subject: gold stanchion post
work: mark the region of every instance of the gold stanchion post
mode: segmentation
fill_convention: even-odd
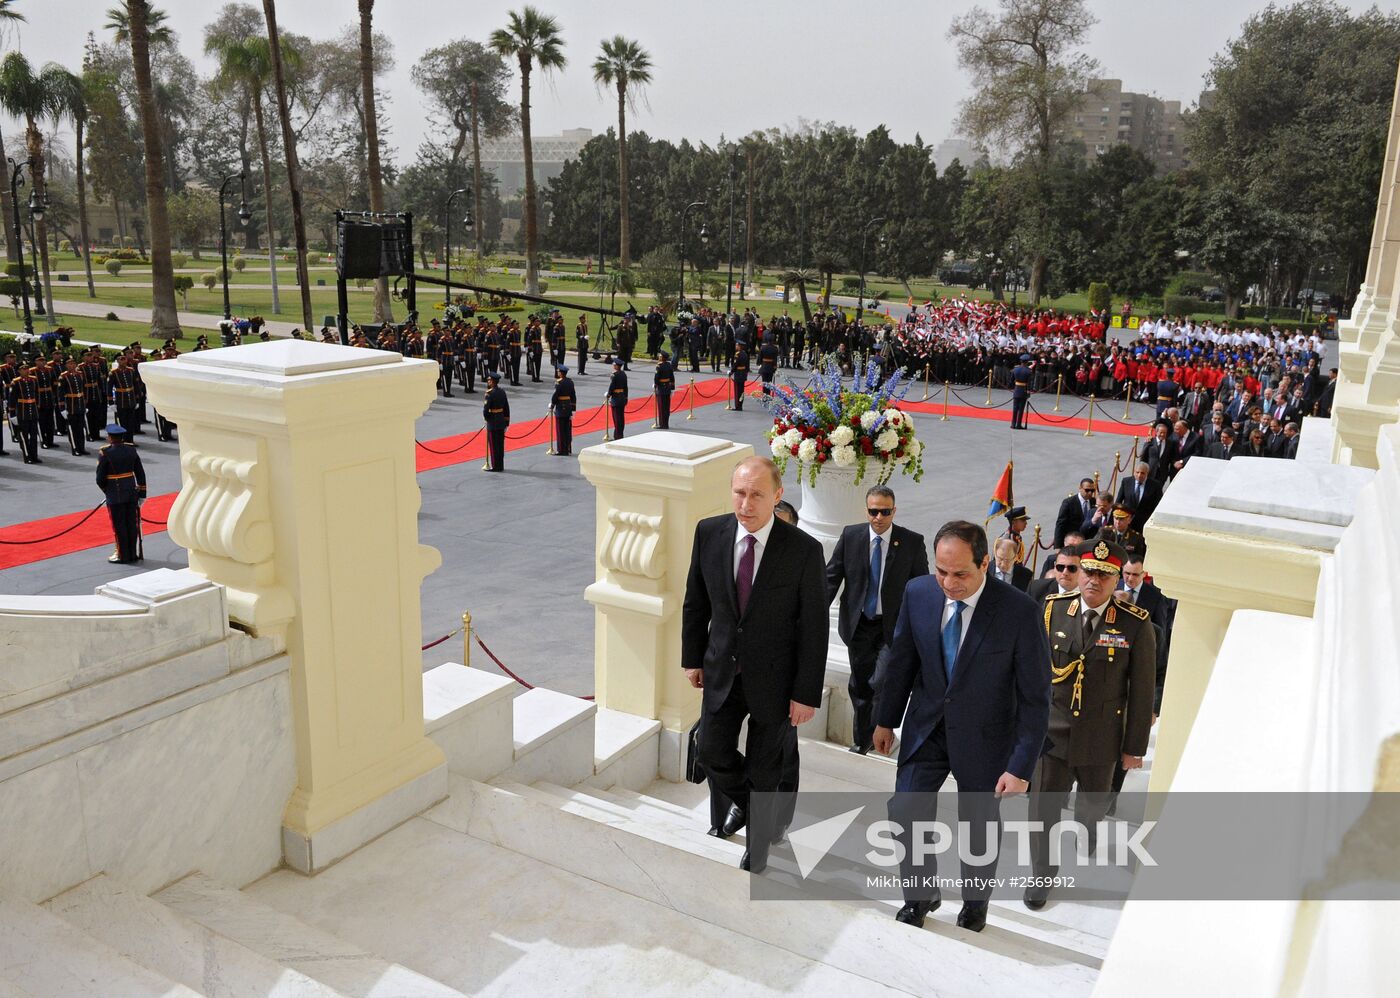
[[[1093,475],[1096,492],[1099,488],[1100,482],[1100,472],[1096,470]]]
[[[694,407],[695,391],[695,378],[692,376],[689,383],[689,411],[686,419],[690,421],[695,419]]]
[[[928,401],[930,394],[930,365],[926,363],[924,368],[925,384],[925,389],[921,401]]]
[[[1126,421],[1130,416],[1131,394],[1131,380],[1128,384],[1128,389],[1125,395],[1124,418]]]
[[[1084,436],[1088,437],[1093,435],[1092,425],[1096,400],[1094,395],[1090,394],[1089,407],[1088,424]]]
[[[945,380],[944,387],[943,412],[939,421],[948,421],[949,417],[948,413],[949,407],[949,395],[950,387],[949,383]]]
[[[464,611],[462,615],[463,633],[463,664],[470,668],[471,660],[471,650],[470,645],[472,634],[472,614],[468,611]]]
[[[1038,522],[1035,527],[1034,534],[1033,543],[1027,555],[1033,565],[1040,549],[1041,526]],[[1022,564],[1026,563],[1024,558]]]
[[[1057,376],[1057,384],[1056,399],[1054,407],[1054,412],[1059,412],[1064,378],[1062,373]]]
[[[1137,458],[1139,443],[1139,438],[1134,435],[1132,448],[1130,452],[1130,464],[1134,469],[1137,462]]]
[[[610,442],[612,438],[611,436],[612,422],[610,410],[610,401],[605,395],[604,410],[605,433],[603,438],[603,442]]]
[[[994,371],[989,370],[988,376],[987,399],[987,405],[991,407],[992,401],[992,391]]]

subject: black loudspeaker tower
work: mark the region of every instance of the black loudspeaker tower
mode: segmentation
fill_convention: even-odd
[[[357,222],[346,219],[340,226],[337,259],[338,277],[348,280],[377,278],[381,275],[382,253],[382,231],[378,224]]]

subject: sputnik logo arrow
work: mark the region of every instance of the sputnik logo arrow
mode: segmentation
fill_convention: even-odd
[[[864,809],[860,807],[791,832],[789,838],[801,877],[806,879],[819,862],[824,858]]]

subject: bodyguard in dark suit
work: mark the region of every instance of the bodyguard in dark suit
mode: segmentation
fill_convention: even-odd
[[[576,390],[573,381],[568,377],[569,368],[561,365],[556,368],[556,383],[551,397],[550,408],[554,416],[556,433],[555,448],[555,455],[566,456],[571,454],[572,438],[572,420],[577,404]]]
[[[906,902],[896,918],[917,928],[942,899],[938,889],[912,886],[937,870],[913,866],[911,822],[935,820],[933,797],[951,773],[959,790],[959,821],[969,823],[971,855],[985,854],[987,822],[999,824],[999,796],[1025,792],[1044,744],[1049,712],[1049,652],[1037,605],[1024,594],[988,575],[989,558],[986,535],[981,526],[963,520],[946,523],[935,537],[934,575],[913,580],[907,586],[885,668],[876,710],[875,748],[886,755],[893,745],[893,727],[904,725],[891,816],[900,825],[905,859],[901,866]],[[968,883],[957,925],[978,932],[984,927],[991,886],[978,887]],[[995,876],[995,860],[985,865],[962,864],[963,879]]]
[[[1120,485],[1115,500],[1116,504],[1131,504],[1136,510],[1135,521],[1139,526],[1145,525],[1162,498],[1163,494],[1161,483],[1150,476],[1150,466],[1145,462],[1138,462],[1131,477],[1124,479]]]
[[[1156,424],[1154,431],[1154,437],[1145,444],[1140,457],[1149,467],[1149,476],[1164,487],[1178,457],[1175,443],[1170,434],[1170,426],[1164,421]]]
[[[745,389],[750,366],[749,357],[745,347],[738,346],[731,365],[732,393],[732,402],[734,410],[742,412]]]
[[[731,478],[732,515],[710,517],[697,524],[682,612],[681,663],[691,684],[703,690],[698,756],[713,788],[733,802],[741,825],[748,823],[748,847],[739,866],[761,873],[777,823],[774,794],[779,788],[792,728],[810,720],[820,702],[825,670],[828,618],[821,545],[814,537],[774,517],[774,506],[782,496],[781,476],[771,459],[751,457],[738,464]],[[746,753],[738,752],[739,731],[748,718]]]
[[[146,480],[143,466],[136,448],[126,441],[126,428],[119,424],[112,424],[105,428],[109,438],[109,444],[101,449],[96,469],[96,484],[104,493],[115,536],[117,552],[108,559],[114,563],[134,563],[140,560],[139,535],[140,530],[139,505],[146,497]]]
[[[875,485],[866,492],[867,522],[844,527],[825,570],[828,604],[841,592],[838,631],[848,650],[851,673],[848,689],[854,714],[852,751],[865,755],[872,746],[874,729],[873,714],[877,661],[880,651],[890,643],[907,581],[929,573],[928,556],[923,536],[893,523],[896,509],[894,492],[885,485]]]
[[[1077,529],[1093,515],[1097,492],[1093,477],[1080,479],[1078,491],[1063,500],[1057,514],[1054,531],[1053,546],[1058,548],[1064,545],[1066,534]]]
[[[505,433],[510,421],[510,411],[507,395],[499,385],[501,374],[495,370],[487,373],[487,390],[483,403],[483,415],[488,437],[489,466],[486,470],[493,472],[504,472]]]

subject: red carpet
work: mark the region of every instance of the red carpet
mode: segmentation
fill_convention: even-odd
[[[104,508],[90,514],[88,509],[0,528],[0,570],[113,544],[111,522]],[[483,430],[436,439],[417,446],[416,469],[420,472],[486,459],[486,440]],[[512,426],[507,430],[507,452],[550,445],[553,422],[544,413],[528,419],[517,404]],[[1087,427],[1087,403],[1071,396],[1061,400],[1062,414],[1031,412],[1028,422],[1036,426],[1084,431]],[[161,533],[177,493],[151,497],[142,508],[143,534]],[[1010,423],[1009,400],[991,408],[950,404],[946,412],[951,418],[973,418]],[[694,404],[697,408],[727,402],[729,380],[712,376],[696,383]],[[1146,437],[1151,424],[1125,424],[1096,410],[1093,432]],[[575,437],[601,432],[609,418],[603,404],[574,414]],[[632,402],[627,409],[627,425],[653,422],[654,396]],[[941,397],[933,396],[926,403],[907,398],[902,407],[911,412],[938,416],[944,412]],[[672,395],[673,421],[683,420],[690,405],[690,387],[686,385]],[[1108,403],[1115,416],[1121,416],[1121,403]],[[1085,410],[1078,416],[1068,415],[1081,407]],[[1045,398],[1044,405],[1047,410],[1052,403]]]

